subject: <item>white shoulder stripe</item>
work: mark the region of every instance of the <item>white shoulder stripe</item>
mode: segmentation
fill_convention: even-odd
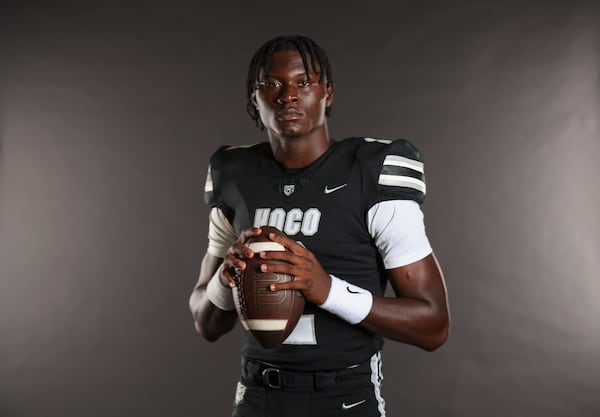
[[[422,162],[414,160],[404,157],[396,155],[387,155],[384,160],[383,165],[393,166],[397,166],[409,168],[419,172],[424,173],[424,165]]]
[[[406,176],[394,175],[380,174],[378,182],[381,185],[393,186],[404,187],[412,188],[422,192],[422,193],[426,193],[426,186],[424,182],[418,179],[412,177]]]
[[[206,179],[204,192],[208,193],[213,191],[213,184],[210,165],[209,165]]]
[[[365,137],[364,140],[367,142],[376,142],[386,144],[391,144],[392,142],[391,140],[383,139],[378,139]]]

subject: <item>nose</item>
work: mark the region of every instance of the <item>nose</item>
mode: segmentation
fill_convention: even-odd
[[[292,83],[284,84],[277,98],[278,103],[282,104],[285,103],[289,103],[298,101],[297,86]]]

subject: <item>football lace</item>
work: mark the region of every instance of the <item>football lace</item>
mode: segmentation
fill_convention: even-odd
[[[242,270],[238,268],[234,268],[234,277],[235,284],[238,289],[237,293],[238,295],[239,308],[241,314],[246,315],[246,305],[245,298],[243,295],[244,287],[243,289]]]

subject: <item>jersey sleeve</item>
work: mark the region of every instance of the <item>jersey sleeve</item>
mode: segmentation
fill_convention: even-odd
[[[221,210],[220,208],[215,207],[211,209],[209,216],[208,245],[207,252],[212,255],[221,258],[225,257],[230,246],[234,243],[237,238],[233,227]]]
[[[204,200],[211,208],[209,215],[208,242],[207,253],[220,258],[224,258],[230,245],[235,239],[235,233],[232,226],[226,215],[227,209],[223,201],[221,185],[223,152],[227,147],[222,146],[211,156],[207,172],[204,189]]]
[[[210,158],[204,189],[204,201],[212,207],[218,207],[221,202],[220,184],[221,170],[223,163],[223,153],[229,147],[225,146],[221,146]]]
[[[426,194],[426,188],[424,166],[421,154],[417,148],[408,141],[403,139],[393,140],[380,140],[365,138],[365,144],[361,147],[360,156],[363,160],[368,171],[367,177],[374,192],[370,206],[380,201],[395,200],[411,200],[420,204],[424,202]]]
[[[422,259],[431,253],[432,249],[426,235],[422,212],[419,206],[415,201],[405,200],[389,200],[375,204],[367,213],[367,227],[383,260],[386,269],[390,269],[404,266]]]
[[[225,145],[220,147],[210,158],[204,189],[204,201],[212,208],[219,208],[228,220],[231,221],[233,214],[232,210],[224,203],[224,190],[223,179],[226,175],[225,171],[227,166],[226,157],[225,152],[232,147],[230,147]]]

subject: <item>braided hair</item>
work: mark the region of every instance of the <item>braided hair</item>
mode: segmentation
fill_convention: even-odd
[[[257,51],[252,58],[250,63],[246,82],[247,96],[247,111],[258,128],[265,129],[260,119],[258,111],[252,99],[255,90],[259,81],[261,71],[265,71],[270,64],[272,57],[275,52],[282,51],[297,50],[301,55],[306,73],[309,73],[309,63],[307,57],[310,57],[310,62],[311,68],[314,73],[319,74],[319,83],[322,83],[324,76],[328,87],[334,85],[332,75],[331,67],[325,51],[313,40],[305,36],[299,35],[291,35],[287,36],[279,36],[272,39],[263,44]],[[329,118],[331,110],[331,105],[326,110],[325,114]]]

